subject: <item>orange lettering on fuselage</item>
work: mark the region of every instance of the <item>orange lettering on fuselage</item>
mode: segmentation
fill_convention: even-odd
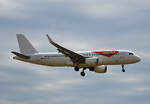
[[[118,51],[94,51],[91,53],[95,53],[108,57],[110,57],[120,52]]]

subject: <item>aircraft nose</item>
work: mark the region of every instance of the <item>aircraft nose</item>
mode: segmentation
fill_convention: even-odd
[[[140,60],[142,59],[138,56],[136,56],[136,62],[142,61]]]

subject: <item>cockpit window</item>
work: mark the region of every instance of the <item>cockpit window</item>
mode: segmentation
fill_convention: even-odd
[[[135,55],[133,53],[129,53],[129,55]]]

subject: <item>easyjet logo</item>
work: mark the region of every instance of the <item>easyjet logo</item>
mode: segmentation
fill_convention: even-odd
[[[94,51],[91,53],[95,53],[108,57],[110,57],[120,52],[118,51]]]

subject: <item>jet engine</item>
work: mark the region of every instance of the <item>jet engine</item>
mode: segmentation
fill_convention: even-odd
[[[93,71],[97,73],[106,73],[107,71],[107,67],[108,66],[103,65],[95,67]]]

